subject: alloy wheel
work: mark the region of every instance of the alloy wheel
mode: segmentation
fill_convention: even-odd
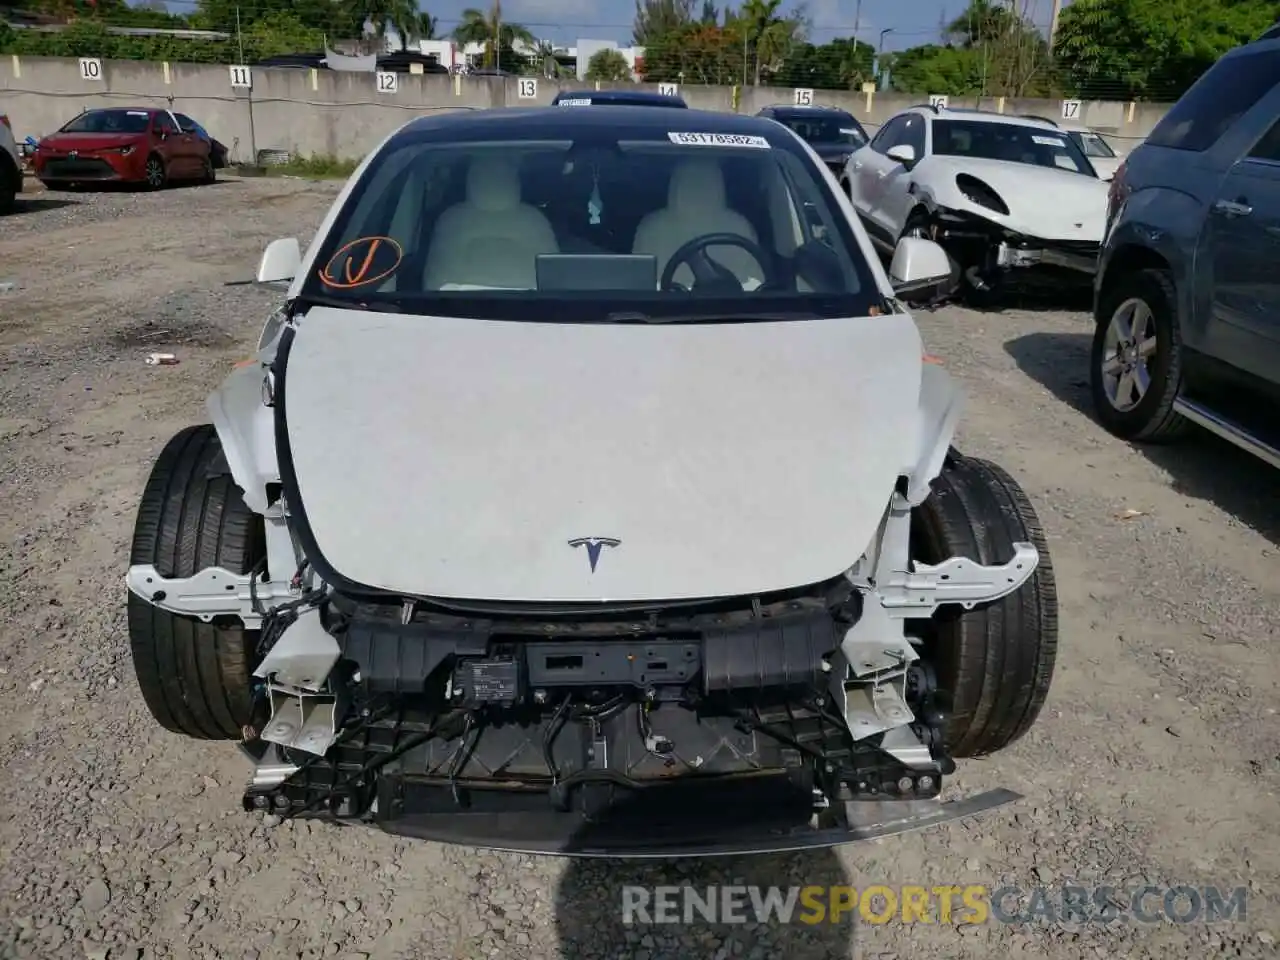
[[[1156,352],[1158,343],[1154,327],[1154,317],[1148,304],[1140,298],[1131,298],[1122,302],[1113,313],[1104,338],[1101,369],[1104,389],[1108,400],[1116,411],[1125,412],[1134,409],[1145,397],[1151,385],[1150,363]]]

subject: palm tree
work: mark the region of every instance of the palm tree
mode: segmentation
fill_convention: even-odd
[[[782,18],[777,14],[782,0],[745,0],[738,15],[738,22],[743,29],[747,40],[754,51],[754,83],[759,86],[762,72],[766,69],[775,70],[795,44],[799,26],[796,21]]]
[[[548,79],[558,79],[566,73],[566,69],[556,58],[557,51],[554,45],[547,41],[539,40],[530,58],[536,73]]]
[[[487,14],[476,8],[465,9],[462,13],[461,22],[454,31],[454,40],[463,45],[475,43],[483,46],[484,53],[483,66],[490,67],[497,65],[501,49],[512,50],[517,41],[528,47],[536,47],[536,41],[531,32],[521,24],[502,21],[500,0],[496,0],[492,12]]]
[[[350,0],[350,10],[359,22],[368,24],[372,27],[373,33],[384,46],[387,33],[391,29],[400,37],[401,49],[406,49],[408,37],[417,30],[420,15],[415,0]]]

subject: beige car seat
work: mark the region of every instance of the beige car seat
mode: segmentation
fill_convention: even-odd
[[[671,256],[684,244],[706,234],[723,232],[735,234],[754,242],[758,241],[756,232],[749,221],[727,205],[724,180],[719,163],[709,158],[691,158],[680,163],[672,173],[666,207],[648,214],[640,221],[633,244],[633,253],[657,256],[657,273],[660,279]],[[764,281],[764,269],[751,254],[738,247],[713,245],[705,249],[709,256],[732,271],[748,289]],[[692,287],[694,277],[687,264],[681,264],[673,278],[687,287]]]
[[[517,160],[508,156],[492,155],[472,159],[468,172],[466,200],[443,211],[435,227],[423,277],[424,289],[437,290],[446,285],[533,289],[537,287],[535,256],[560,252],[553,227],[539,208],[522,202]]]

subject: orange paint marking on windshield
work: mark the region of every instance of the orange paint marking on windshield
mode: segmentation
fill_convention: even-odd
[[[386,236],[359,237],[340,247],[319,274],[321,281],[327,286],[338,289],[352,289],[376,283],[391,275],[403,261],[403,251],[396,239]],[[395,259],[384,269],[375,273],[379,251],[391,254]],[[367,245],[363,260],[353,269],[357,256],[352,253],[361,244]],[[333,276],[339,262],[345,256],[341,271],[344,279],[338,279]]]

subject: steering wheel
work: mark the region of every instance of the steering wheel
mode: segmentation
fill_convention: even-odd
[[[730,232],[717,232],[698,236],[682,245],[670,257],[662,274],[659,286],[664,291],[677,290],[687,292],[683,285],[674,283],[674,274],[681,265],[688,265],[694,276],[694,287],[713,291],[722,287],[726,292],[741,293],[743,289],[741,282],[734,273],[708,256],[705,250],[712,246],[732,246],[744,250],[759,264],[765,274],[763,286],[768,284],[772,279],[769,260],[761,247],[745,237]]]

